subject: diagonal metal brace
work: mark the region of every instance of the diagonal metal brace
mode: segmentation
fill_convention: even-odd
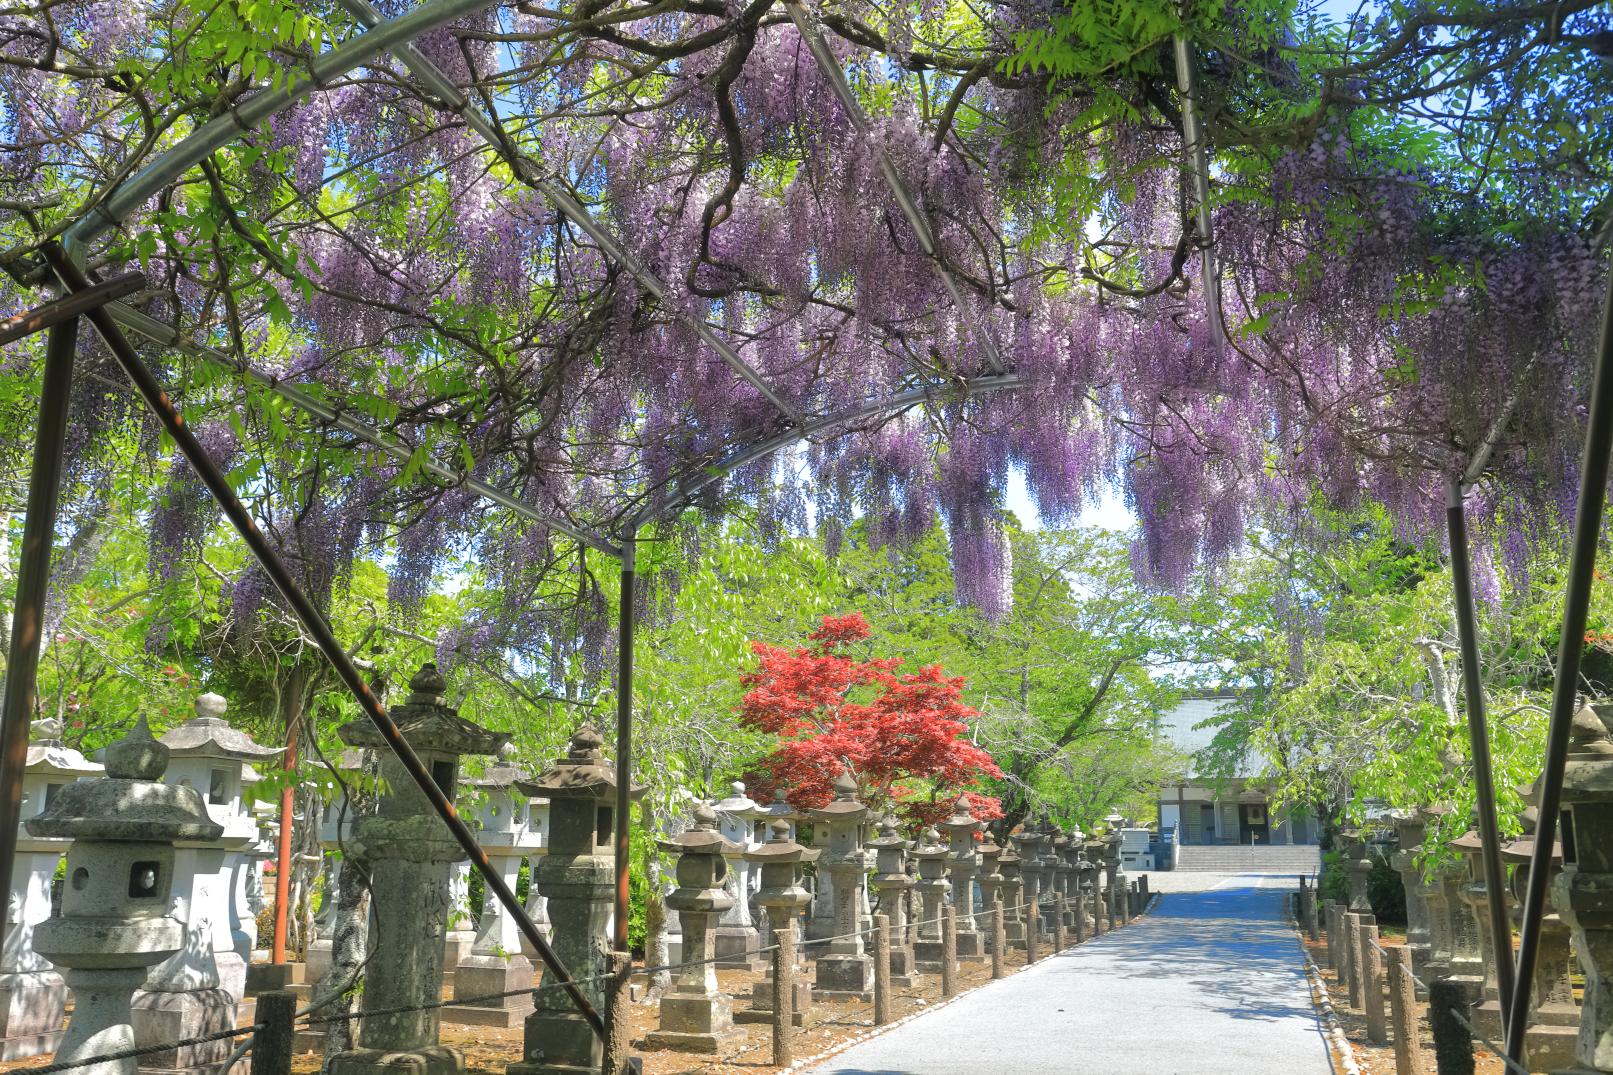
[[[301,589],[220,470],[207,455],[156,378],[140,360],[126,336],[105,309],[92,309],[87,315],[138,393],[175,443],[297,617],[369,719],[375,725],[422,794],[426,797],[483,878],[487,891],[495,896],[600,1039],[606,1035],[603,1019],[574,980],[484,852],[450,800],[409,745],[381,702],[374,696],[327,621]],[[82,292],[91,284],[60,247],[49,243],[41,251],[67,293]]]

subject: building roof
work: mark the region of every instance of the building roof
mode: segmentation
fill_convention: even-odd
[[[1185,695],[1175,706],[1159,715],[1159,735],[1171,745],[1194,758],[1188,776],[1197,778],[1203,770],[1200,754],[1209,749],[1221,726],[1217,724],[1202,726],[1233,704],[1237,696],[1231,691],[1197,693]],[[1262,760],[1246,752],[1230,775],[1234,778],[1253,778],[1263,775],[1266,768]]]

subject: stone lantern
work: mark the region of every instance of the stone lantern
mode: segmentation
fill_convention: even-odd
[[[520,1024],[534,1007],[530,993],[468,1003],[467,999],[503,993],[531,984],[535,967],[523,950],[522,937],[514,919],[492,893],[484,893],[478,929],[470,953],[454,968],[453,993],[456,1003],[442,1010],[444,1020],[455,1024],[511,1028]],[[516,785],[530,778],[509,760],[510,748],[507,744],[496,763],[489,766],[481,777],[460,780],[462,787],[479,791],[479,798],[464,811],[493,867],[512,892],[516,890],[521,862],[539,837],[531,828],[530,797]]]
[[[1023,883],[1023,900],[1026,910],[1026,931],[1030,928],[1031,912],[1041,916],[1042,886],[1045,869],[1040,859],[1039,851],[1045,838],[1034,823],[1028,821],[1018,833],[1011,837],[1020,860],[1019,868]],[[1045,931],[1047,925],[1038,918],[1041,928]],[[1038,934],[1038,943],[1042,940]]]
[[[1461,889],[1461,896],[1471,919],[1472,932],[1476,939],[1481,963],[1480,976],[1475,988],[1479,999],[1473,1014],[1475,1028],[1489,1037],[1498,1038],[1502,1032],[1496,951],[1489,916],[1491,894],[1486,884],[1482,853],[1482,841],[1477,830],[1471,830],[1451,844],[1462,855],[1467,869],[1467,878]],[[1507,894],[1503,892],[1496,897],[1505,900]]]
[[[1002,879],[1000,890],[1004,904],[1005,930],[1005,941],[1010,946],[1023,946],[1025,941],[1025,919],[1023,911],[1023,879],[1021,873],[1021,858],[1011,847],[1001,849],[997,863]]]
[[[1531,1071],[1561,1071],[1573,1067],[1580,1015],[1574,996],[1570,973],[1573,960],[1569,927],[1549,905],[1541,921],[1541,934],[1530,997],[1531,1009],[1525,1037],[1525,1060]],[[1509,882],[1513,923],[1520,926],[1531,867],[1538,813],[1533,803],[1524,814],[1525,834],[1502,848],[1502,860],[1514,866]],[[1562,869],[1562,844],[1556,842],[1549,864],[1553,882]],[[1526,799],[1536,799],[1538,782],[1523,790]]]
[[[786,801],[779,799],[765,806],[758,806],[758,816],[753,822],[753,836],[746,844],[747,850],[752,850],[769,840],[774,822],[779,821],[785,822],[790,841],[797,839],[796,824],[800,817]],[[769,932],[768,913],[759,901],[760,879],[759,866],[746,860],[746,865],[750,872],[750,893],[748,900],[750,915],[757,931],[759,948],[765,948],[775,943]],[[760,959],[764,967],[770,962],[764,954]]]
[[[868,841],[867,847],[876,853],[875,870],[871,883],[877,895],[879,912],[888,916],[891,939],[890,964],[892,982],[905,988],[916,984],[917,974],[913,949],[910,944],[906,903],[907,893],[916,882],[907,872],[907,851],[914,845],[899,835],[895,819],[887,815],[878,825],[878,838]]]
[[[1083,901],[1080,886],[1080,862],[1084,835],[1078,827],[1074,827],[1064,839],[1060,851],[1063,866],[1061,872],[1063,883],[1062,890],[1067,898],[1065,926],[1079,939],[1085,936]]]
[[[1002,895],[1005,878],[1001,871],[1000,862],[1004,849],[995,843],[989,835],[976,848],[980,863],[977,875],[981,896],[981,905],[976,912],[976,924],[984,938],[984,948],[989,953],[992,949],[994,934],[992,911],[993,905]]]
[[[682,926],[684,965],[679,969],[671,992],[661,997],[658,1029],[647,1038],[650,1046],[713,1054],[736,1036],[729,997],[719,992],[714,962],[714,932],[719,914],[734,905],[735,897],[730,891],[728,859],[739,847],[718,833],[718,813],[709,805],[696,806],[693,827],[672,841],[661,841],[662,848],[679,854],[676,867],[677,887],[666,897],[666,907],[677,912]]]
[[[183,925],[169,914],[173,892],[176,841],[214,841],[222,834],[195,788],[160,783],[169,750],[153,739],[142,715],[127,737],[105,749],[106,779],[81,781],[60,788],[44,811],[27,822],[27,831],[35,837],[72,839],[66,861],[66,878],[60,911],[34,929],[33,948],[60,969],[75,998],[74,1012],[56,1054],[58,1064],[164,1041],[139,1038],[132,1023],[131,1000],[150,968],[180,951],[187,939]],[[152,1055],[167,1067],[184,1070],[221,1062],[231,1050],[227,1040]],[[133,1058],[98,1062],[74,1069],[87,1075],[134,1075],[137,1065]]]
[[[1576,1058],[1580,1066],[1595,1071],[1613,1071],[1613,903],[1607,895],[1613,888],[1613,729],[1606,706],[1583,706],[1573,719],[1563,782],[1562,854],[1565,865],[1553,883],[1553,904],[1572,930],[1573,944],[1585,976]]]
[[[925,828],[912,854],[918,865],[918,880],[915,888],[920,900],[918,938],[915,947],[916,968],[922,972],[937,973],[941,972],[943,955],[942,912],[950,887],[945,875],[949,849],[939,842],[940,836],[934,828]]]
[[[1391,858],[1391,865],[1401,877],[1407,912],[1406,944],[1411,953],[1413,973],[1420,977],[1424,974],[1430,953],[1429,911],[1425,896],[1422,872],[1415,859],[1421,853],[1429,816],[1420,809],[1394,811],[1392,817],[1396,833],[1396,849]]]
[[[174,883],[188,935],[185,950],[152,970],[145,988],[147,993],[188,994],[199,989],[205,993],[183,1002],[173,996],[135,997],[137,1028],[147,1011],[170,1012],[179,1004],[207,1011],[217,1002],[205,991],[221,987],[237,1005],[245,994],[246,968],[252,945],[237,917],[236,892],[249,861],[245,852],[258,834],[257,822],[244,803],[244,776],[249,764],[269,762],[283,754],[283,748],[261,746],[225,721],[226,699],[209,692],[195,699],[194,716],[160,737],[170,754],[166,782],[196,788],[203,796],[209,816],[223,828],[221,839],[204,843],[182,842],[177,846]],[[207,1031],[188,1030],[181,1037]]]
[[[615,889],[614,828],[618,773],[613,763],[603,757],[603,736],[590,724],[584,724],[570,738],[566,754],[535,781],[516,783],[522,793],[549,799],[549,846],[532,879],[547,899],[556,955],[597,1011],[605,1010],[604,980],[611,940],[609,932]],[[603,1045],[564,991],[556,988],[537,993],[535,1010],[525,1021],[523,1059],[507,1068],[514,1075],[573,1075],[578,1071],[596,1072],[602,1063]],[[641,798],[644,788],[633,784],[630,797]],[[551,972],[544,968],[543,983],[552,982]]]
[[[1103,854],[1102,865],[1106,879],[1104,888],[1107,917],[1106,926],[1111,929],[1129,917],[1125,903],[1126,896],[1125,889],[1126,882],[1121,857],[1119,824],[1112,824],[1102,841]]]
[[[1085,898],[1086,912],[1088,916],[1088,933],[1094,935],[1104,933],[1108,926],[1107,899],[1102,884],[1102,862],[1105,845],[1101,839],[1092,839],[1083,844],[1083,861],[1080,881]]]
[[[1342,867],[1346,875],[1348,895],[1347,910],[1356,913],[1371,913],[1371,907],[1367,892],[1367,879],[1372,870],[1372,862],[1368,856],[1365,834],[1359,830],[1349,830],[1339,833],[1344,842]]]
[[[834,800],[819,809],[805,811],[818,829],[827,831],[827,852],[819,862],[819,876],[828,875],[833,889],[833,939],[817,960],[815,990],[822,996],[850,999],[870,999],[873,981],[872,959],[866,952],[862,932],[866,925],[859,898],[867,867],[862,835],[870,810],[856,798],[857,783],[849,773],[843,771],[834,782]]]
[[[743,853],[760,843],[756,829],[757,822],[769,815],[747,795],[743,782],[733,782],[731,794],[715,804],[718,831],[729,842],[724,853],[728,856],[727,885],[732,901],[723,911],[714,931],[714,955],[720,968],[760,971],[764,964],[760,951],[760,938],[750,907],[753,885],[752,866]]]
[[[375,913],[372,950],[364,975],[363,1009],[380,1010],[440,1002],[443,977],[443,941],[449,910],[450,865],[463,859],[464,853],[375,726],[366,719],[342,725],[338,734],[348,746],[375,750],[384,787],[373,814],[355,819],[352,830],[353,851],[369,868]],[[434,664],[426,663],[409,682],[411,694],[390,712],[401,734],[450,801],[455,798],[463,755],[497,755],[508,739],[463,718],[443,698],[447,686]],[[327,1058],[331,1075],[368,1075],[405,1070],[413,1075],[437,1075],[464,1070],[463,1052],[439,1043],[439,1007],[363,1017],[356,1047]]]
[[[552,927],[548,918],[547,901],[536,881],[543,857],[548,853],[550,824],[550,801],[544,797],[535,797],[528,794],[528,841],[526,859],[529,871],[529,890],[524,910],[528,917],[546,940],[552,940]],[[520,937],[521,950],[530,962],[539,958],[536,950],[522,933]]]
[[[950,878],[953,905],[956,909],[956,956],[960,962],[982,962],[986,951],[981,934],[977,927],[974,900],[975,879],[980,861],[976,850],[975,835],[986,826],[972,815],[967,798],[961,795],[955,804],[952,816],[940,826],[946,831],[949,847],[946,868]]]
[[[796,920],[801,910],[810,904],[812,897],[804,884],[803,866],[818,859],[821,851],[801,846],[792,838],[790,822],[780,818],[772,822],[768,840],[745,854],[751,865],[760,870],[758,900],[766,912],[770,929],[768,945],[774,944],[777,932],[796,928]],[[770,966],[765,978],[754,986],[752,1002],[748,1011],[734,1014],[737,1022],[772,1022],[773,973]],[[792,1023],[803,1026],[812,998],[812,985],[800,971],[799,963],[793,976]]]
[[[60,1040],[67,988],[60,974],[32,946],[35,928],[51,916],[51,884],[69,841],[32,836],[24,829],[18,833],[7,916],[8,931],[0,948],[0,1061],[20,1059],[55,1051]],[[84,777],[104,771],[101,765],[89,761],[62,741],[62,723],[54,718],[33,722],[25,762],[19,819],[42,814],[62,788]]]

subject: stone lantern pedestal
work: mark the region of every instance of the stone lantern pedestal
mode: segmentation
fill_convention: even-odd
[[[727,856],[739,847],[717,832],[718,814],[710,805],[696,807],[693,827],[674,841],[661,843],[663,848],[680,853],[676,869],[678,885],[666,899],[668,908],[677,912],[682,925],[684,966],[678,971],[672,991],[661,998],[658,1029],[646,1037],[652,1047],[715,1054],[738,1034],[733,1022],[730,999],[718,990],[714,952],[716,920],[735,901],[727,888],[729,873]]]
[[[981,932],[977,928],[974,901],[975,879],[979,864],[974,835],[986,826],[972,815],[967,799],[961,795],[955,804],[952,816],[941,824],[947,835],[949,848],[946,864],[951,886],[952,902],[956,910],[956,956],[960,962],[984,962],[986,950]]]
[[[1580,1071],[1613,1072],[1613,897],[1613,747],[1613,725],[1607,706],[1584,707],[1574,716],[1563,785],[1563,868],[1553,883],[1553,904],[1572,931],[1573,944],[1586,978],[1575,1055]]]
[[[942,912],[951,886],[946,877],[946,862],[949,852],[934,828],[927,828],[922,833],[918,846],[913,849],[912,856],[917,861],[918,877],[915,889],[920,901],[917,941],[915,945],[916,967],[920,972],[941,973],[943,963]]]
[[[760,870],[759,902],[767,914],[772,937],[779,931],[796,928],[797,915],[811,902],[811,893],[805,888],[802,866],[817,859],[821,851],[801,846],[790,837],[790,823],[780,818],[771,824],[769,840],[745,854],[752,865]],[[771,966],[764,980],[755,985],[750,1010],[735,1013],[734,1020],[741,1023],[771,1023],[774,1014],[772,1004],[773,976]],[[812,985],[800,970],[798,957],[791,1008],[793,1025],[803,1026],[812,1000]]]
[[[491,893],[484,896],[476,938],[468,955],[454,968],[453,993],[456,1003],[443,1010],[443,1020],[454,1024],[514,1028],[535,1008],[531,994],[519,994],[488,1000],[474,999],[521,988],[534,981],[534,966],[527,956],[515,920]],[[480,792],[479,801],[465,811],[474,821],[480,845],[510,891],[515,892],[522,858],[539,840],[531,825],[530,798],[516,785],[527,780],[527,775],[503,758],[480,777],[460,781],[463,786]]]
[[[376,914],[372,931],[373,947],[364,975],[363,1011],[374,1011],[439,1002],[442,990],[444,938],[450,906],[450,866],[463,858],[463,852],[377,730],[368,720],[345,724],[338,732],[348,746],[375,750],[385,788],[374,813],[354,820],[353,850],[369,867]],[[464,719],[443,698],[447,686],[434,665],[425,664],[410,681],[410,695],[390,712],[403,736],[450,800],[455,797],[462,755],[496,755],[508,738]],[[449,1075],[464,1070],[463,1056],[459,1049],[442,1045],[439,1039],[440,1008],[364,1016],[356,1047],[327,1058],[331,1075]]]
[[[755,837],[756,822],[767,815],[761,807],[747,796],[744,783],[735,782],[728,797],[715,804],[718,831],[729,842],[727,878],[726,883],[733,901],[722,912],[714,931],[714,957],[718,968],[760,971],[766,963],[760,953],[761,939],[749,907],[754,887],[751,863],[744,858],[744,853],[760,843]]]
[[[907,894],[916,882],[906,871],[906,852],[913,845],[899,835],[894,818],[887,816],[880,823],[878,837],[866,845],[876,853],[875,871],[871,883],[877,895],[879,912],[888,916],[891,939],[890,961],[892,982],[904,988],[916,985],[918,977],[914,953],[909,940],[909,926],[906,903]]]
[[[534,781],[517,783],[527,795],[549,799],[548,851],[541,860],[534,881],[548,901],[555,953],[597,1010],[604,1011],[610,917],[614,896],[614,833],[616,790],[620,775],[603,754],[603,738],[593,726],[584,724],[570,739],[567,755]],[[602,1043],[562,989],[549,989],[537,994],[535,1011],[525,1020],[522,1060],[509,1066],[510,1075],[593,1075],[602,1064]],[[630,788],[633,799],[642,796],[642,787]],[[553,977],[545,967],[543,982]]]
[[[130,1004],[150,967],[177,953],[186,942],[185,929],[168,914],[174,886],[174,841],[213,841],[222,834],[194,788],[158,783],[168,761],[168,748],[153,740],[142,716],[128,737],[105,749],[107,779],[83,781],[61,788],[45,811],[26,824],[35,837],[71,839],[60,913],[37,926],[33,947],[60,968],[75,997],[74,1012],[56,1054],[56,1062],[72,1062],[111,1052],[175,1040],[179,1033],[158,1040],[138,1034]],[[222,1041],[151,1054],[145,1062],[164,1070],[214,1072],[228,1055],[231,1043]],[[137,1064],[133,1058],[96,1062],[73,1070],[91,1075],[135,1075]]]
[[[862,933],[867,923],[860,900],[863,877],[867,871],[862,832],[870,812],[856,797],[857,786],[853,777],[843,772],[834,783],[835,798],[823,808],[806,812],[817,828],[828,831],[827,852],[820,860],[819,875],[827,874],[831,880],[834,912],[832,939],[817,959],[815,989],[822,996],[843,999],[868,1000],[872,998],[873,959],[867,954]]]
[[[18,834],[7,916],[8,931],[0,948],[0,1060],[17,1060],[55,1051],[61,1039],[67,987],[60,973],[33,948],[34,930],[51,916],[52,883],[68,840],[33,836],[24,828]],[[84,777],[100,774],[103,768],[61,742],[62,724],[54,719],[33,722],[27,751],[19,819],[41,815],[62,789]]]

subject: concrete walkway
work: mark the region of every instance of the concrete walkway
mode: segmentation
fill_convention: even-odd
[[[985,987],[845,1052],[812,1071],[812,1075],[983,1075],[1001,1071],[1108,1075],[1328,1075],[1332,1065],[1312,1006],[1299,941],[1280,915],[1280,894],[1298,882],[1282,877],[1151,874],[1155,890],[1171,889],[1153,915]]]

